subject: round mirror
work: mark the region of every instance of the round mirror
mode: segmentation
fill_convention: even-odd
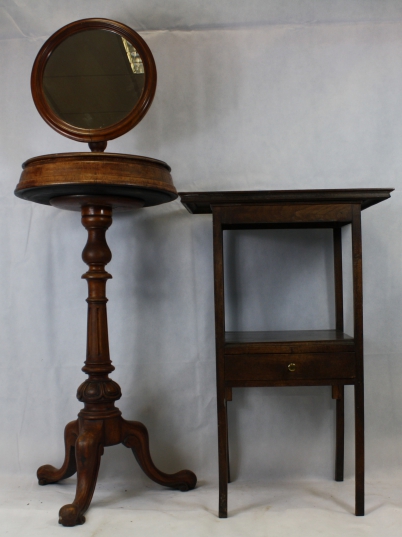
[[[102,143],[120,136],[132,128],[142,119],[152,102],[156,87],[156,69],[152,54],[143,39],[135,32],[123,24],[103,19],[84,19],[65,26],[48,39],[39,52],[34,64],[31,80],[32,95],[36,106],[43,119],[58,132],[72,139],[90,143],[91,149],[102,149]]]
[[[49,57],[45,65],[43,76],[43,90],[48,105],[58,117],[72,126],[87,129],[98,129],[108,127],[124,119],[138,103],[144,88],[145,74],[142,60],[135,48],[124,38],[112,32],[104,30],[87,30],[73,35],[64,40]]]

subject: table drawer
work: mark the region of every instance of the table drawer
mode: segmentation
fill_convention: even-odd
[[[263,354],[225,355],[225,380],[235,381],[270,380],[321,379],[337,379],[356,378],[355,353],[344,353],[284,354]]]

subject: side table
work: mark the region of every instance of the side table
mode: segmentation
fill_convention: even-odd
[[[344,385],[353,385],[355,397],[355,515],[364,516],[364,400],[363,345],[362,268],[361,211],[390,197],[391,188],[379,189],[308,190],[179,193],[182,202],[191,214],[213,214],[213,238],[217,395],[219,470],[219,517],[227,518],[227,485],[230,479],[227,413],[227,402],[232,400],[232,387],[291,386],[332,386],[332,395],[336,402],[336,447],[335,480],[343,481],[344,443]],[[249,332],[226,332],[225,327],[224,275],[223,231],[241,229],[266,229],[272,228],[333,228],[333,237],[336,329],[313,331]],[[341,227],[351,223],[352,236],[354,336],[344,334]]]

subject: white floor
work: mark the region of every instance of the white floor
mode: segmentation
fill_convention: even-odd
[[[342,483],[322,480],[305,480],[264,483],[238,481],[229,485],[229,518],[221,520],[217,516],[218,492],[215,483],[201,481],[195,490],[185,493],[167,490],[152,483],[132,486],[118,482],[99,482],[84,525],[73,528],[64,528],[57,523],[58,510],[63,505],[72,501],[75,490],[75,479],[71,478],[60,484],[39,487],[31,476],[17,479],[10,477],[2,478],[0,493],[0,537],[52,537],[59,535],[112,537],[229,536],[277,537],[352,536],[400,537],[402,533],[402,479],[395,476],[391,482],[388,477],[378,481],[366,480],[366,517],[353,516],[354,480],[349,479]]]

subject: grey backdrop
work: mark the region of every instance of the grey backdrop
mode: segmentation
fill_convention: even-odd
[[[81,17],[98,16],[119,20],[139,31],[153,52],[158,70],[158,87],[153,106],[143,121],[130,133],[109,143],[108,151],[144,155],[167,161],[178,191],[379,187],[396,187],[391,199],[363,212],[364,317],[365,341],[367,473],[370,478],[388,479],[402,464],[401,266],[402,98],[402,4],[398,1],[217,1],[177,0],[53,1],[2,0],[0,11],[1,132],[0,231],[1,420],[0,473],[34,476],[38,465],[62,463],[64,425],[81,409],[74,392],[86,376],[79,370],[85,358],[86,283],[79,278],[86,269],[80,257],[87,236],[77,214],[24,202],[13,196],[23,160],[42,154],[85,150],[85,146],[62,137],[45,124],[34,107],[29,88],[30,70],[39,47],[58,28]],[[211,217],[191,215],[177,202],[116,217],[107,237],[114,257],[108,268],[113,275],[107,289],[111,356],[116,369],[112,377],[122,385],[123,397],[118,405],[126,418],[143,421],[149,429],[154,460],[165,472],[191,467],[204,482],[217,482],[217,453]],[[327,231],[246,232],[230,234],[225,244],[228,263],[228,326],[249,329],[324,328],[334,326],[331,247]],[[328,387],[235,390],[229,413],[233,473],[236,478],[332,477],[334,453],[334,405]],[[121,446],[107,449],[101,465],[100,479],[122,476],[146,482],[129,452]],[[354,475],[352,389],[346,388],[346,477]],[[345,262],[345,303],[350,307],[350,265]],[[347,327],[352,330],[351,310],[347,308]],[[345,256],[351,243],[345,230]]]

